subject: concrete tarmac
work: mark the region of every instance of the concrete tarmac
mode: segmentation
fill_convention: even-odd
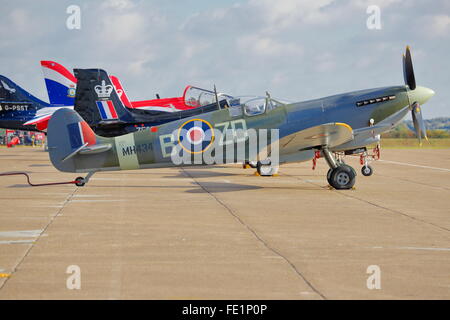
[[[243,170],[239,165],[160,169],[97,173],[85,187],[79,188],[73,185],[28,187],[24,176],[0,177],[0,299],[450,299],[450,150],[382,150],[382,161],[373,162],[374,175],[366,178],[360,174],[359,158],[347,158],[347,163],[353,165],[358,173],[355,190],[343,191],[329,190],[325,176],[328,168],[324,160],[320,158],[316,171],[311,171],[311,162],[281,166],[279,177],[257,177],[252,169]],[[39,149],[17,147],[12,149],[0,148],[0,172],[23,171],[30,173],[33,183],[73,180],[78,175],[59,172],[51,166],[47,153]],[[74,278],[70,266],[79,266],[81,289],[68,289],[66,281]],[[372,284],[379,267],[379,289],[369,289],[366,283]]]

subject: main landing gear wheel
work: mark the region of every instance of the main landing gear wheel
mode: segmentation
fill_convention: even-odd
[[[354,186],[355,182],[356,175],[354,169],[347,165],[342,165],[330,170],[329,179],[327,174],[327,179],[332,187],[338,190],[346,189],[350,189]]]
[[[257,171],[260,176],[271,176],[275,175],[278,171],[278,167],[275,167],[270,165],[262,164],[262,163],[258,161],[257,166]]]
[[[371,166],[369,165],[364,165],[361,169],[361,173],[365,176],[371,176],[373,174],[373,170]]]
[[[82,177],[78,177],[74,180],[76,181],[75,184],[76,186],[80,187],[84,186],[86,182],[85,180],[86,179]]]
[[[333,169],[330,168],[327,173],[327,180],[330,186],[331,184],[331,179],[330,181],[331,177],[331,174],[333,170]]]

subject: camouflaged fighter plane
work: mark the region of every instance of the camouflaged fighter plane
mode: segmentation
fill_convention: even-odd
[[[411,111],[418,137],[426,136],[420,109],[420,105],[428,101],[434,94],[433,90],[416,85],[409,47],[403,59],[405,85],[387,87],[351,92],[309,101],[293,103],[284,103],[269,96],[236,101],[225,108],[155,126],[149,129],[112,138],[98,137],[75,111],[64,109],[58,110],[51,119],[48,128],[48,142],[51,162],[57,169],[67,172],[89,172],[86,178],[77,178],[77,185],[82,186],[95,171],[121,170],[176,166],[172,157],[174,150],[180,150],[180,146],[193,156],[212,151],[218,136],[228,128],[232,130],[277,129],[279,150],[278,157],[279,163],[313,160],[318,151],[324,157],[330,167],[327,177],[329,184],[337,189],[351,189],[355,182],[356,173],[353,168],[336,159],[336,153],[342,151],[357,152],[369,144],[379,141],[379,134],[390,130],[396,125]],[[234,158],[234,162],[249,161],[257,161],[258,172],[264,175],[271,175],[276,169],[271,161],[269,151],[267,159]],[[99,101],[120,105],[120,98],[114,93],[106,101],[94,94],[85,96],[93,106]],[[94,92],[94,87],[100,83],[91,78],[89,91]],[[232,134],[228,143],[236,147],[238,142]],[[268,149],[270,140],[266,144],[258,147]]]

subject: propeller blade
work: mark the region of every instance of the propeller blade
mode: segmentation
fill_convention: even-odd
[[[403,68],[405,84],[409,86],[410,90],[415,90],[416,86],[416,84],[414,72],[411,55],[409,46],[407,46],[405,55],[403,55]]]
[[[420,105],[416,102],[412,107],[412,117],[414,126],[416,133],[416,135],[419,140],[420,146],[422,143],[422,137],[424,137],[428,142],[428,138],[427,136],[425,123],[422,116]]]

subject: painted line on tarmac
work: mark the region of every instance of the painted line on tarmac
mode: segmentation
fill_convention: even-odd
[[[20,238],[25,237],[25,238],[30,237],[35,238],[39,236],[43,231],[43,229],[37,229],[35,230],[31,230],[11,231],[6,231],[0,232],[0,237],[16,238]]]
[[[109,194],[103,194],[105,195],[98,194],[100,195],[92,194],[80,194],[78,195],[74,195],[74,198],[85,198],[83,197],[89,198],[106,197],[112,196]]]
[[[415,167],[427,169],[437,170],[441,171],[450,172],[450,169],[444,168],[435,167],[419,165],[407,163],[400,162],[387,160],[381,160],[381,159],[377,161],[388,163],[400,165]]]
[[[117,202],[128,201],[125,199],[73,199],[75,200],[70,200],[70,202]]]
[[[5,241],[0,241],[0,245],[5,244],[31,244],[35,242],[35,240],[3,240]]]
[[[411,250],[418,250],[437,251],[450,251],[450,248],[429,247],[390,247],[392,248],[386,247],[373,247],[373,249],[392,249]]]

